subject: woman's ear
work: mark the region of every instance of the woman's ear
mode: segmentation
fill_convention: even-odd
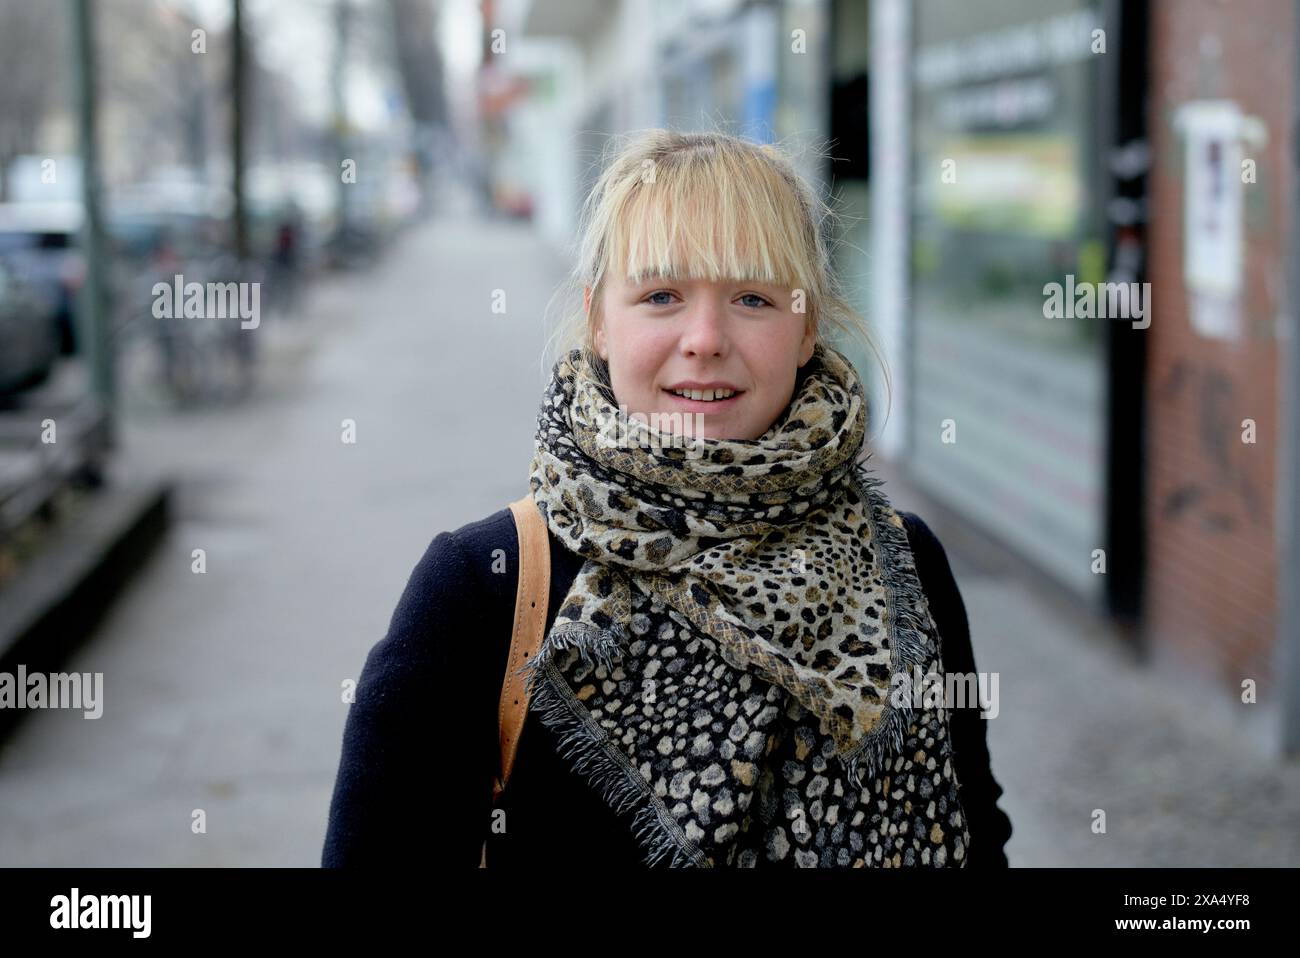
[[[816,329],[810,321],[805,329],[805,333],[800,345],[799,358],[798,366],[803,367],[809,360],[814,352],[816,341]]]

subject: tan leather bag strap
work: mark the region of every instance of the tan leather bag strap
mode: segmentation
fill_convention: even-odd
[[[509,505],[514,515],[519,544],[518,578],[513,631],[507,669],[499,704],[499,730],[501,754],[501,769],[494,786],[493,801],[504,789],[511,773],[528,707],[528,695],[520,668],[540,649],[547,616],[550,585],[550,545],[546,525],[530,493]]]

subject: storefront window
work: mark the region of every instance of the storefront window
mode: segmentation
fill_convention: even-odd
[[[912,297],[913,446],[915,469],[931,490],[981,520],[1082,592],[1098,589],[1088,564],[1091,550],[1102,545],[1104,449],[1103,319],[1047,316],[1044,286],[1102,282],[1105,265],[1099,194],[1097,97],[1099,11],[1086,0],[1010,0],[994,5],[951,0],[919,0],[915,9]]]

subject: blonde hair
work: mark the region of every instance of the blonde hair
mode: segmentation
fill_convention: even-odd
[[[803,306],[820,342],[827,327],[862,340],[879,362],[892,398],[889,371],[863,317],[849,303],[832,267],[830,231],[838,214],[810,187],[781,148],[720,132],[679,132],[653,128],[611,139],[605,153],[613,153],[582,205],[572,273],[565,285],[577,293],[577,303],[555,328],[543,358],[549,364],[578,346],[597,359],[592,336],[599,320],[605,278],[615,269],[632,282],[654,275],[772,282],[804,293]],[[583,287],[592,288],[589,312],[582,304]]]

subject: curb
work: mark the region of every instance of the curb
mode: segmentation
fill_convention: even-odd
[[[0,592],[0,671],[13,674],[20,663],[30,672],[55,671],[86,640],[130,578],[151,553],[169,526],[172,483],[159,480],[102,488],[88,507]],[[28,709],[0,709],[0,741],[7,737]]]

